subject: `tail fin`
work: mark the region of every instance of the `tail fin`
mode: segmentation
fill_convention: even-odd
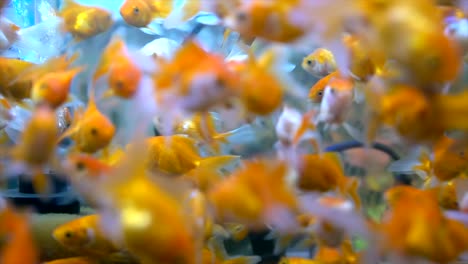
[[[357,178],[353,177],[354,178],[348,178],[347,177],[348,181],[346,188],[346,193],[350,196],[354,203],[357,211],[359,211],[361,209],[361,205],[362,205],[360,197],[358,193],[359,182]]]

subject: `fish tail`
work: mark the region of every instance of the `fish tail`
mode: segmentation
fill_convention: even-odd
[[[42,171],[42,170],[38,169],[34,171],[32,179],[32,183],[35,191],[39,194],[49,194],[52,192],[50,180],[48,176]]]
[[[219,169],[223,167],[231,164],[239,160],[241,156],[233,155],[224,155],[220,156],[215,156],[203,158],[199,163],[199,167],[215,169]]]
[[[346,178],[348,179],[346,189],[346,193],[350,196],[354,203],[356,208],[358,211],[360,210],[362,205],[360,197],[358,193],[359,182],[357,178],[353,177],[354,178]]]

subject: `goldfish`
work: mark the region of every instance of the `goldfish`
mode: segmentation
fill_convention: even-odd
[[[7,19],[3,17],[1,18],[0,19],[0,50],[5,50],[9,48],[14,42],[18,40],[19,37],[17,32],[21,29],[19,27],[12,22]]]
[[[119,251],[118,247],[109,240],[104,234],[100,225],[100,216],[97,214],[84,216],[63,224],[54,229],[52,235],[56,241],[60,243],[62,246],[85,255],[94,256],[100,256],[104,257],[113,253]]]
[[[433,146],[432,155],[429,155],[427,152],[423,151],[419,154],[417,158],[410,157],[395,162],[391,164],[390,170],[399,172],[410,171],[414,171],[422,173],[428,184],[434,177],[441,181],[450,181],[467,172],[468,161],[465,155],[467,148],[466,143],[462,142],[459,140],[452,139],[446,136],[442,136],[439,140],[435,142]]]
[[[7,241],[0,249],[0,259],[1,263],[17,263],[20,258],[21,263],[30,264],[38,263],[39,259],[39,253],[33,238],[29,221],[27,216],[23,213],[16,212],[6,201],[2,199],[2,208],[0,214],[0,236],[7,236]]]
[[[210,113],[195,113],[191,119],[183,120],[182,122],[175,124],[174,130],[174,134],[184,134],[202,143],[208,145],[216,154],[220,153],[221,149],[220,143],[228,143],[227,138],[237,132],[235,129],[227,132],[220,133],[216,131],[215,121],[215,117]]]
[[[322,48],[318,48],[308,55],[304,57],[301,65],[303,69],[317,78],[321,78],[326,76],[336,71],[337,69],[336,63],[333,54],[329,50]]]
[[[142,72],[129,55],[128,49],[122,39],[115,37],[108,46],[103,53],[98,66],[94,75],[94,79],[95,81],[104,75],[108,75],[108,81],[107,81],[109,88],[104,95],[104,97],[115,95],[124,98],[131,98],[136,92],[142,77]]]
[[[326,192],[337,188],[341,194],[347,194],[352,198],[357,208],[360,208],[361,204],[359,196],[357,192],[358,182],[356,179],[345,177],[339,156],[335,153],[325,153],[321,155],[315,154],[306,154],[301,157],[298,169],[299,169],[299,175],[297,181],[298,188],[302,190]]]
[[[331,78],[328,83],[324,90],[322,100],[320,106],[320,110],[317,119],[321,121],[325,122],[329,124],[339,124],[344,122],[353,102],[354,94],[354,84],[351,80],[344,78]]]
[[[0,57],[0,93],[7,98],[11,98],[19,101],[30,97],[33,83],[29,80],[25,80],[11,81],[17,79],[26,69],[31,68],[34,64],[23,60],[8,58]]]
[[[45,102],[55,109],[64,103],[69,97],[69,91],[71,83],[74,77],[83,70],[80,66],[69,70],[58,72],[53,72],[45,75],[34,83],[32,88],[31,95],[32,100],[40,103]]]
[[[316,82],[309,90],[308,98],[310,99],[312,103],[321,103],[323,98],[325,89],[331,79],[339,76],[339,72],[335,71],[327,75]]]
[[[102,188],[101,193],[94,193],[102,198],[102,224],[107,226],[105,233],[124,244],[126,249],[143,264],[159,262],[170,263],[195,263],[195,240],[192,220],[186,217],[184,207],[180,200],[176,198],[177,194],[187,193],[181,188],[177,187],[172,195],[155,180],[150,178],[143,161],[147,151],[143,143],[134,143],[127,158],[121,163],[115,173],[114,181],[104,185],[98,185],[97,188]]]
[[[292,211],[296,210],[298,205],[295,197],[291,190],[286,183],[286,179],[288,168],[285,162],[277,161],[276,163],[266,160],[255,160],[246,162],[244,166],[235,171],[208,191],[208,200],[213,204],[218,219],[238,222],[253,228],[260,228],[267,224],[271,224],[278,227],[287,229],[296,224],[291,214]]]
[[[86,257],[71,257],[73,258],[68,258],[60,259],[44,262],[44,264],[97,264],[98,262],[99,261]]]
[[[281,60],[279,55],[272,49],[267,50],[258,58],[255,57],[251,49],[247,48],[248,58],[245,63],[237,63],[231,64],[231,69],[239,75],[239,82],[241,86],[240,91],[240,100],[244,108],[243,112],[258,115],[267,115],[271,113],[279,107],[287,90],[286,86],[282,83],[280,79],[281,74],[277,65]],[[264,96],[267,91],[269,95],[269,97]],[[262,82],[257,81],[262,79]]]
[[[25,165],[32,173],[31,177],[36,191],[41,192],[48,192],[49,187],[47,176],[42,172],[45,168],[52,160],[55,153],[56,141],[59,135],[56,114],[47,106],[42,105],[36,109],[20,137],[18,144],[14,146],[11,152],[13,160]]]
[[[157,59],[160,69],[154,74],[153,78],[156,94],[156,100],[158,105],[170,104],[172,109],[179,109],[192,112],[199,111],[208,111],[211,107],[221,104],[238,93],[238,82],[235,75],[225,66],[223,57],[218,55],[209,53],[204,50],[196,43],[190,40],[185,43],[177,52],[174,56],[173,60],[169,62],[162,58]],[[189,63],[192,61],[199,61],[197,64]]]
[[[245,225],[237,223],[233,223],[229,222],[228,223],[224,223],[223,226],[225,226],[226,230],[230,235],[230,238],[236,241],[240,241],[245,239],[248,235],[248,229]]]
[[[219,167],[217,164],[227,164],[238,158],[237,156],[218,156],[203,158],[200,155],[193,139],[183,135],[173,135],[171,136],[158,136],[149,138],[145,141],[149,149],[146,160],[148,168],[153,171],[158,171],[169,174],[184,174],[200,166],[203,167],[207,162],[210,166]]]
[[[462,223],[446,218],[439,207],[435,193],[425,190],[419,190],[413,187],[407,186],[399,186],[391,189],[386,193],[390,206],[390,210],[382,222],[381,232],[385,238],[384,247],[390,247],[406,255],[413,256],[419,256],[432,261],[441,262],[451,261],[464,251],[468,245],[468,234],[466,228]],[[437,248],[437,252],[432,251]],[[409,211],[413,213],[408,214]]]
[[[194,17],[197,13],[203,9],[202,1],[198,0],[188,1],[184,1],[181,6],[176,7],[176,1],[170,0],[166,1],[160,0],[126,0],[120,8],[120,14],[127,24],[137,27],[147,27],[154,19],[161,19],[170,20],[170,22],[165,22],[166,26],[174,27]]]
[[[83,109],[78,109],[74,114],[72,122],[70,126],[61,136],[59,141],[69,136],[75,143],[75,149],[81,152],[90,153],[94,153],[107,147],[110,143],[114,136],[116,128],[109,118],[100,112],[96,104],[94,97],[94,90],[92,89],[88,102],[87,108],[83,111]]]
[[[376,62],[381,62],[377,56],[372,57],[373,54],[366,50],[363,43],[361,39],[355,35],[345,35],[342,40],[347,49],[348,54],[349,58],[349,65],[347,66],[348,70],[352,76],[358,80],[368,80],[371,76],[375,74],[379,66]]]
[[[265,1],[257,0],[246,3],[241,3],[241,5],[236,7],[234,12],[232,12],[224,18],[226,25],[247,38],[254,37],[260,37],[271,41],[287,43],[296,41],[305,35],[305,29],[297,25],[291,21],[290,16],[292,13],[292,8],[298,1],[294,0],[290,0],[282,2],[274,1]]]
[[[64,21],[63,27],[65,31],[71,33],[76,41],[84,40],[95,36],[108,30],[113,25],[113,21],[111,13],[104,9],[98,7],[81,5],[71,0],[66,0],[62,9],[58,14]]]

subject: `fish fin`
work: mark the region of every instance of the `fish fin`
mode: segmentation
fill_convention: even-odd
[[[343,170],[343,163],[340,154],[335,152],[325,152],[327,153],[323,153],[323,157],[328,159],[335,163],[338,166]]]
[[[198,164],[198,167],[215,169],[219,169],[223,167],[231,164],[240,160],[240,156],[234,155],[223,155],[221,156],[217,156],[207,157],[200,160]]]
[[[359,184],[359,180],[358,179],[354,177],[349,177],[351,178],[346,178],[347,180],[346,193],[350,196],[353,201],[355,205],[356,210],[360,211],[362,205],[360,197],[358,193]]]
[[[274,230],[272,230],[265,236],[264,240],[274,240],[275,248],[274,246],[273,254],[278,255],[285,252],[287,248],[291,245],[294,239],[294,236],[289,234],[285,235],[281,235],[278,231]]]
[[[260,256],[239,256],[237,257],[232,257],[228,259],[223,261],[222,264],[254,264],[258,263],[262,260]]]
[[[59,44],[52,41],[43,41],[43,39],[58,38],[63,37],[59,35],[51,35],[51,32],[59,32],[62,22],[60,18],[55,17],[50,19],[49,19],[30,27],[22,29],[18,32],[18,38],[13,45],[14,46],[23,52],[28,51],[34,52],[44,59],[50,58],[55,56],[59,54],[60,47],[53,44]]]
[[[185,23],[185,14],[183,8],[175,8],[164,20],[163,24],[166,29],[171,29],[179,27]],[[192,1],[196,1],[194,0],[188,0],[189,2]]]
[[[212,234],[213,237],[218,238],[224,240],[229,239],[231,235],[229,233],[223,226],[216,224],[214,224],[213,227]]]
[[[228,258],[228,254],[226,250],[222,239],[218,237],[212,237],[207,241],[207,245],[210,250],[214,253],[216,257],[223,260]]]

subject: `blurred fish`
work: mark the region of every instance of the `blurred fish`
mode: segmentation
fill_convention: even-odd
[[[84,216],[63,224],[54,229],[52,235],[56,241],[65,247],[81,255],[85,255],[99,257],[105,257],[120,250],[104,235],[100,226],[100,216],[96,214]]]
[[[343,195],[349,195],[358,210],[361,206],[361,201],[357,191],[359,184],[358,180],[355,178],[350,178],[345,176],[340,158],[337,153],[325,153],[323,154],[306,154],[301,157],[298,168],[299,172],[298,178],[296,183],[298,188],[305,191],[316,191],[325,192],[336,189]]]
[[[64,21],[63,27],[65,31],[71,33],[76,41],[79,41],[90,38],[106,31],[112,26],[113,22],[112,14],[106,10],[98,7],[88,6],[78,4],[72,0],[65,0],[63,8],[59,13],[59,15]]]
[[[407,186],[398,186],[387,191],[386,196],[391,208],[384,218],[380,230],[385,238],[383,243],[385,248],[389,247],[408,256],[419,256],[424,257],[433,261],[442,262],[450,261],[457,258],[468,246],[468,234],[466,228],[462,223],[446,218],[439,207],[436,195],[432,191],[419,190],[413,187]],[[437,254],[432,250],[438,247]],[[436,229],[441,232],[432,232]],[[444,245],[451,245],[445,248]]]
[[[107,83],[109,88],[106,91],[103,96],[104,98],[112,96],[117,96],[128,99],[134,95],[140,84],[140,81],[142,77],[142,71],[133,60],[130,56],[128,49],[123,40],[119,37],[114,37],[103,53],[93,78],[95,81],[106,74],[108,79]]]
[[[39,253],[31,232],[31,229],[28,217],[23,213],[18,213],[2,198],[1,202],[0,221],[0,236],[6,236],[7,240],[0,249],[0,262],[5,264],[16,263],[21,259],[21,263],[28,264],[36,264],[39,260]]]
[[[202,264],[255,264],[260,262],[261,261],[261,257],[257,256],[242,256],[232,257],[230,258],[226,256],[221,257],[219,256],[214,252],[206,248],[203,248],[202,253]]]
[[[227,26],[238,32],[243,36],[248,38],[255,37],[260,37],[272,41],[289,43],[296,41],[305,35],[305,30],[294,23],[290,17],[292,16],[292,8],[299,2],[298,0],[276,1],[269,1],[256,0],[252,1],[246,1],[229,8],[228,14],[224,19]]]
[[[288,165],[284,162],[264,159],[262,160],[253,160],[245,162],[243,167],[236,170],[228,177],[212,188],[208,193],[208,198],[215,208],[217,219],[245,224],[250,228],[264,228],[267,224],[284,231],[293,228],[297,225],[293,216],[292,212],[297,209],[297,201],[292,191],[286,183],[286,179],[288,171]]]
[[[34,112],[31,118],[27,123],[17,143],[12,150],[12,155],[13,161],[19,162],[28,171],[33,183],[35,190],[40,193],[47,193],[51,191],[48,177],[44,173],[46,166],[49,165],[54,157],[55,149],[59,134],[56,115],[47,105],[40,105]]]
[[[180,46],[180,43],[174,40],[166,38],[159,38],[150,42],[143,46],[140,50],[144,55],[162,57],[167,59],[171,59],[176,52]]]

